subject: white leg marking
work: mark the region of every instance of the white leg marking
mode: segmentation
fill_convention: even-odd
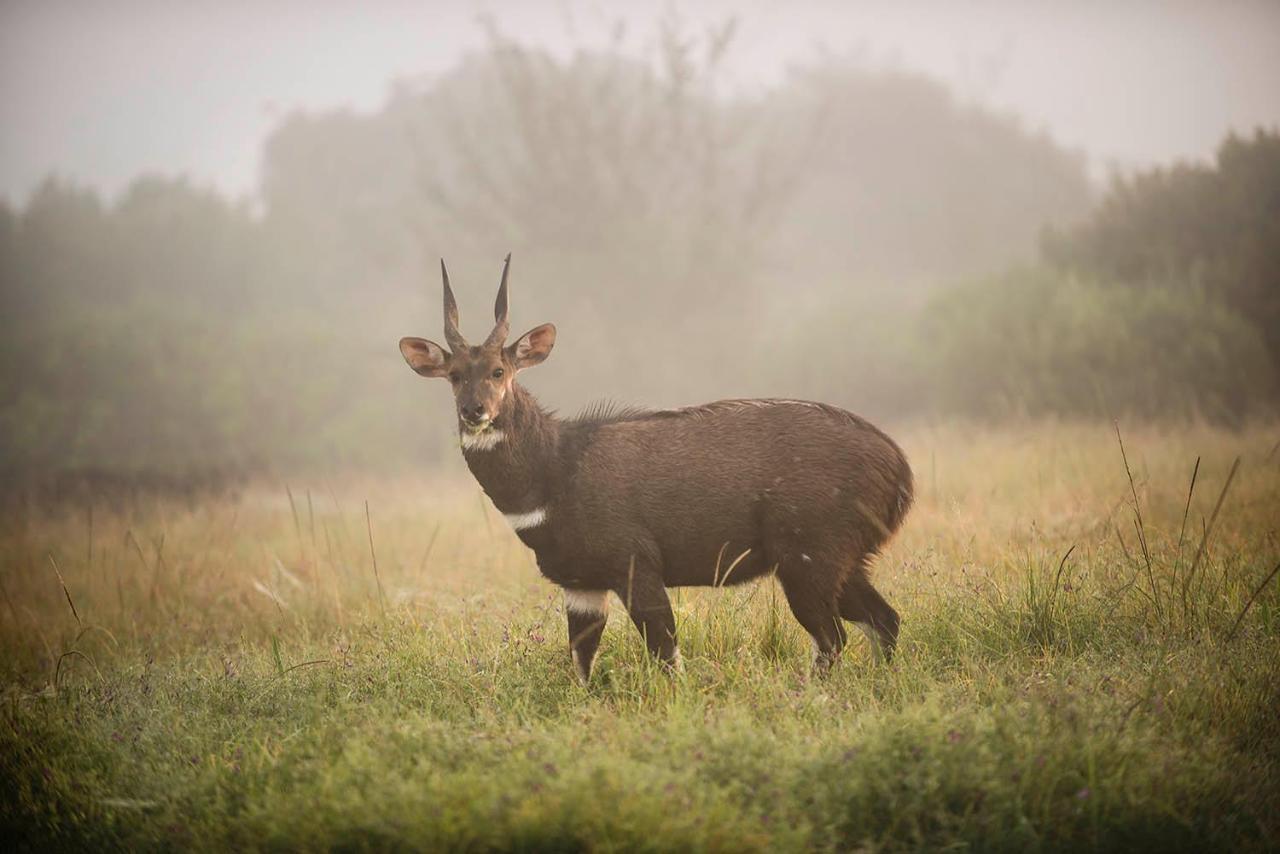
[[[548,514],[545,507],[535,509],[526,513],[518,513],[504,514],[506,519],[514,530],[518,531],[538,526],[542,524],[546,521]]]
[[[608,614],[608,591],[575,590],[565,589],[563,593],[565,606],[567,611],[580,614],[599,615]]]
[[[491,428],[479,433],[470,433],[464,431],[461,435],[461,444],[464,450],[483,451],[491,450],[505,440],[505,434],[500,430]]]
[[[814,666],[821,671],[826,671],[834,664],[840,653],[836,650],[826,652],[822,651],[817,639],[810,636],[814,654]]]
[[[862,622],[855,622],[854,625],[858,627],[867,638],[871,646],[874,659],[878,662],[884,662],[885,659],[883,646],[881,637],[879,633],[871,624]]]
[[[684,660],[681,653],[680,649],[677,647],[674,652],[672,663],[672,669],[677,673],[683,673],[685,670]]]

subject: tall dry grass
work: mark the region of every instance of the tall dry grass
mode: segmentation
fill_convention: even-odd
[[[1280,810],[1280,593],[1277,585],[1280,453],[1274,423],[1234,431],[1195,426],[1033,423],[1004,427],[918,426],[899,433],[916,470],[918,500],[902,532],[875,564],[876,583],[904,617],[899,656],[882,668],[855,642],[827,680],[811,677],[808,644],[771,580],[726,590],[679,590],[674,601],[687,672],[671,678],[652,663],[628,622],[614,611],[590,687],[571,677],[560,599],[473,483],[458,475],[252,484],[239,495],[14,507],[1,540],[6,681],[1,824],[32,845],[507,848],[895,849],[960,845],[1051,849],[1130,846],[1264,848],[1276,845]]]

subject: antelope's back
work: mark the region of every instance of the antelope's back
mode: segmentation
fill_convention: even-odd
[[[628,511],[637,514],[661,538],[687,540],[692,529],[706,530],[709,541],[748,541],[758,538],[762,524],[801,530],[818,525],[871,525],[863,538],[868,548],[876,548],[898,527],[912,500],[912,474],[904,453],[888,436],[860,417],[826,404],[786,400],[728,400],[697,407],[635,414],[599,426],[584,453],[575,479],[583,500],[600,504],[623,503]]]

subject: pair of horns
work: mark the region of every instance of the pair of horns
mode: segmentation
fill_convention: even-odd
[[[454,353],[467,348],[468,344],[459,331],[459,316],[456,301],[450,285],[448,273],[442,258],[441,267],[443,282],[444,334],[449,347]],[[505,259],[500,285],[495,305],[495,325],[482,346],[489,348],[502,346],[509,334],[508,309],[508,278],[511,256],[509,252]]]

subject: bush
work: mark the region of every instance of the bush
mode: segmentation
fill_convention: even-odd
[[[1043,268],[1029,268],[965,286],[935,297],[922,314],[920,332],[926,383],[938,408],[975,414],[1164,415],[1195,415],[1232,422],[1263,405],[1276,389],[1275,375],[1257,327],[1199,289],[1116,286]]]
[[[1214,298],[1257,326],[1270,352],[1273,366],[1280,366],[1280,132],[1258,130],[1251,139],[1231,135],[1222,143],[1213,164],[1184,164],[1144,171],[1126,179],[1118,179],[1089,221],[1067,230],[1048,229],[1042,242],[1042,255],[1054,267],[1096,277],[1103,283],[1137,287],[1205,288]]]

